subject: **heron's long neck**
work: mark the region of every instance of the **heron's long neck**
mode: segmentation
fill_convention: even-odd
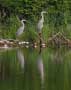
[[[43,13],[41,13],[42,20],[44,23],[44,17]]]
[[[24,28],[24,23],[22,21],[21,23]]]

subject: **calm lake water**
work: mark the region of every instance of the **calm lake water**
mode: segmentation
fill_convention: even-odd
[[[39,49],[35,49],[29,48],[28,49],[20,48],[21,49],[4,50],[0,50],[0,90],[71,90],[71,50],[66,48],[60,48],[56,49],[55,47],[55,49],[47,48],[43,49],[40,51]]]

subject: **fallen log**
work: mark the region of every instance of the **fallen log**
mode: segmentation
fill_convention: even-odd
[[[71,40],[66,38],[62,33],[58,32],[57,34],[53,35],[53,36],[48,38],[47,42],[43,41],[46,43],[41,42],[41,47],[46,47],[51,45],[52,47],[52,45],[55,46],[59,46],[64,45],[70,47],[71,47]],[[36,47],[40,46],[40,43],[38,42],[34,42],[34,43],[26,41],[22,41],[11,39],[0,39],[0,47],[28,47],[26,48],[31,47],[37,48]]]

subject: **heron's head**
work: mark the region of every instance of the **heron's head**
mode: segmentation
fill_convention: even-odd
[[[46,13],[48,13],[46,11],[42,11],[41,14]]]
[[[22,22],[26,22],[25,18],[24,20],[23,18]]]
[[[23,19],[22,18],[21,23],[25,23],[26,21],[27,20]]]
[[[44,13],[48,13],[46,11],[42,11],[41,14],[42,17]]]

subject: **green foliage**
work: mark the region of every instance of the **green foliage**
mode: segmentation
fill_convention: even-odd
[[[37,40],[38,36],[37,31],[36,33],[36,28],[35,28],[37,23],[40,16],[40,12],[43,10],[47,11],[48,13],[49,14],[45,15],[45,20],[44,27],[42,33],[43,38],[46,40],[47,40],[47,38],[53,34],[54,34],[60,31],[61,32],[68,36],[70,39],[71,34],[70,30],[71,26],[70,28],[71,20],[71,10],[70,1],[68,0],[16,0],[18,1],[14,0],[1,0],[0,3],[0,22],[1,20],[0,25],[0,37],[5,38],[16,38],[16,34],[15,34],[20,25],[20,23],[17,19],[16,16],[18,16],[22,15],[22,17],[26,18],[28,23],[26,25],[25,31],[22,35],[21,37],[20,35],[20,39],[25,40],[33,41]],[[6,11],[5,9],[6,7]],[[10,18],[9,16],[10,14]]]
[[[1,36],[0,34],[1,38],[14,38],[15,40],[16,36],[16,31],[20,25],[20,24],[15,16],[11,16],[9,19],[9,23],[1,24],[0,26]]]
[[[11,14],[13,12],[15,14],[24,14],[25,17],[25,14],[28,18],[29,19],[33,19],[36,20],[36,18],[34,19],[34,18],[38,13],[39,15],[39,12],[43,10],[45,7],[47,3],[47,1],[45,0],[44,1],[42,0],[41,1],[39,0],[38,1],[36,0],[33,1],[29,0],[16,0],[18,1],[14,0],[2,0],[1,2],[0,0],[0,4],[3,4],[1,5],[6,7],[10,10]]]

